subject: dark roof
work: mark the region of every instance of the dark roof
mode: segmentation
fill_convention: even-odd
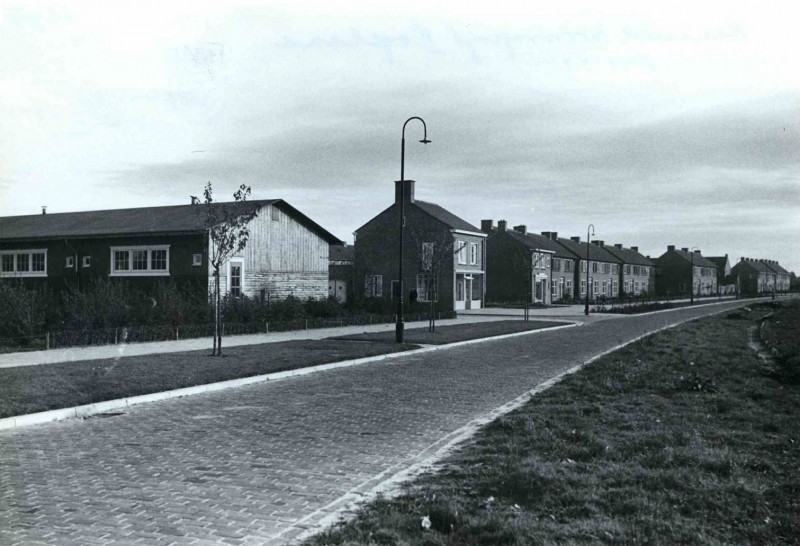
[[[532,250],[546,250],[554,252],[555,256],[565,258],[574,259],[573,255],[565,250],[562,246],[548,238],[535,233],[522,233],[515,230],[507,230],[504,232],[495,232],[499,234],[504,233],[523,244],[528,248]]]
[[[654,266],[653,262],[637,251],[630,248],[611,246],[606,245],[603,248],[608,252],[615,256],[625,264],[643,265],[648,266]]]
[[[724,270],[726,263],[729,263],[729,259],[728,256],[723,256],[719,257],[706,257],[704,258],[714,263],[720,270]]]
[[[202,213],[198,215],[196,206],[190,205],[166,206],[63,213],[54,213],[4,217],[0,218],[0,240],[49,239],[67,237],[83,238],[120,235],[145,235],[195,233],[204,231],[204,221]],[[269,205],[273,205],[287,214],[331,244],[342,244],[340,240],[299,211],[281,199],[255,200],[237,205],[244,213]],[[215,203],[216,206],[232,204],[230,203]]]
[[[767,273],[772,272],[763,263],[756,260],[741,260],[732,267],[733,270],[734,268],[738,271],[742,267],[749,267],[754,270],[760,273]]]
[[[329,261],[348,261],[352,262],[354,259],[354,246],[336,245],[329,245]]]
[[[587,243],[589,248],[589,260],[613,263],[621,263],[621,260],[607,251],[597,245],[584,242],[576,242],[570,239],[558,238],[559,243],[576,257],[583,260],[587,259]]]
[[[703,257],[701,253],[697,252],[692,253],[692,252],[683,251],[682,249],[675,249],[673,252],[688,262],[692,262],[694,266],[714,268],[717,268],[717,264],[714,263]]]
[[[453,229],[472,231],[478,233],[482,233],[480,229],[448,211],[439,205],[419,200],[415,200],[413,204],[419,208]]]
[[[790,273],[786,270],[776,262],[763,262],[767,267],[773,271],[778,274],[783,274],[787,275]]]

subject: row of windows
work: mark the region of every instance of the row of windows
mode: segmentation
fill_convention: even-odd
[[[573,267],[574,261],[570,259],[563,259],[554,257],[552,260],[552,267],[553,271],[562,271],[562,263],[564,272],[573,272]]]
[[[150,275],[169,275],[169,245],[159,245],[161,246],[111,247],[111,275],[127,276]],[[0,251],[0,272],[3,277],[43,277],[47,275],[47,249],[23,249],[25,250]],[[192,258],[192,265],[196,267],[203,264],[202,253],[193,253]],[[86,268],[92,267],[92,256],[85,255],[81,257],[81,267]],[[75,268],[75,256],[65,256],[65,268]]]
[[[649,270],[648,266],[643,266],[626,264],[625,267],[625,275],[641,275],[646,276],[649,274]]]
[[[469,243],[462,241],[456,240],[455,245],[458,265],[467,265],[467,260],[469,257],[469,265],[478,265],[478,243]],[[423,256],[425,251],[423,247]]]

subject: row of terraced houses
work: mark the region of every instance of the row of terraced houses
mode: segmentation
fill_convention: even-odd
[[[230,259],[220,273],[222,290],[232,295],[265,298],[316,298],[335,297],[341,301],[395,298],[398,291],[399,202],[404,199],[403,258],[403,295],[408,301],[437,301],[439,309],[475,309],[492,302],[566,303],[585,299],[601,301],[644,295],[712,295],[730,293],[753,294],[789,291],[790,274],[773,260],[743,258],[732,267],[727,256],[705,257],[698,250],[671,246],[656,259],[642,254],[637,246],[560,236],[556,231],[530,232],[525,224],[509,227],[506,220],[482,220],[479,228],[437,204],[415,199],[415,181],[395,182],[395,199],[390,205],[354,232],[354,245],[350,247],[283,199],[249,201],[244,207],[258,211],[249,226],[250,238],[245,250]],[[100,276],[127,282],[144,283],[167,279],[208,291],[212,283],[207,230],[194,205],[46,214],[0,218],[0,276],[58,287],[75,283],[78,287]]]

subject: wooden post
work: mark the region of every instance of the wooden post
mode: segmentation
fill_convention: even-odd
[[[180,327],[176,326],[176,341],[179,340],[179,328]]]
[[[50,334],[48,331],[46,334],[46,349],[49,350],[50,348]]]
[[[118,344],[118,328],[115,328],[115,339],[114,344]]]

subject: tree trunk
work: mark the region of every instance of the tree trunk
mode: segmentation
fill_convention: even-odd
[[[220,307],[219,303],[220,297],[219,289],[220,285],[219,276],[219,272],[215,270],[214,277],[215,286],[214,291],[214,339],[213,343],[212,356],[218,356],[218,345],[220,326],[220,322],[219,311]]]

